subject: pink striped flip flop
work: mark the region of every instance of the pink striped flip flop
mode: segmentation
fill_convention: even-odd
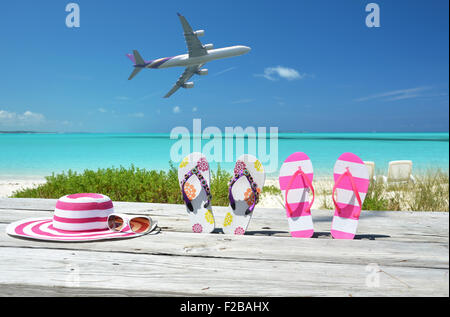
[[[356,233],[358,222],[362,208],[363,203],[369,187],[369,172],[366,166],[359,157],[352,153],[344,153],[338,159],[334,168],[334,178],[335,184],[333,188],[332,198],[336,208],[331,227],[331,233],[334,238],[339,239],[353,239]]]
[[[302,152],[297,152],[290,155],[284,162],[280,169],[279,182],[281,191],[285,201],[285,205],[289,227],[292,237],[311,238],[314,232],[311,212],[311,207],[314,201],[314,189],[312,185],[312,181],[314,176],[312,163],[308,156]],[[312,201],[309,202],[310,191],[312,194]]]

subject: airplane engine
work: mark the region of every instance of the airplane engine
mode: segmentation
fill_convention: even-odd
[[[186,89],[189,89],[194,87],[194,82],[187,82],[183,84],[182,87]]]
[[[203,75],[207,75],[208,73],[208,69],[201,69],[196,73],[201,76]]]
[[[194,32],[195,35],[199,37],[204,36],[205,32],[204,30],[198,30]]]
[[[212,44],[206,44],[202,46],[207,50],[210,50],[214,48],[214,45]]]

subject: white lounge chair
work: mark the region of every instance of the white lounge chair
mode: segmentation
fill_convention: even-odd
[[[364,163],[368,169],[369,173],[369,179],[374,181],[376,180],[375,169],[375,163],[372,161],[364,161]]]
[[[388,173],[387,177],[383,175],[383,181],[386,183],[402,183],[411,181],[415,184],[415,179],[412,173],[412,169],[413,165],[412,161],[408,160],[401,160],[397,161],[393,161],[389,162],[389,166]]]

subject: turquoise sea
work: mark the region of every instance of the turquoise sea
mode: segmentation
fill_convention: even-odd
[[[279,133],[278,138],[254,139],[245,137],[229,138],[222,137],[212,140],[190,139],[190,148],[184,149],[191,152],[199,147],[205,153],[212,153],[207,156],[213,169],[217,167],[218,161],[223,169],[232,170],[239,142],[243,142],[244,147],[242,151],[257,155],[270,172],[270,176],[276,176],[279,167],[287,156],[296,151],[306,152],[311,159],[317,176],[331,176],[334,164],[339,155],[344,152],[353,152],[366,161],[374,161],[378,174],[386,174],[389,160],[412,160],[414,172],[419,173],[430,168],[439,168],[448,172],[449,168],[449,133]],[[168,170],[171,154],[181,143],[180,139],[170,139],[170,134],[0,134],[0,179],[32,179],[68,170],[81,171],[85,169],[92,169],[123,166],[128,167],[132,164],[139,168]],[[172,159],[175,165],[180,162],[182,154],[178,152]],[[256,145],[254,150],[251,145],[254,140]],[[193,148],[196,142],[197,148]]]

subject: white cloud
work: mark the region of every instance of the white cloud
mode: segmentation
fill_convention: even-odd
[[[25,127],[30,128],[35,128],[39,125],[46,122],[45,116],[39,113],[35,113],[27,110],[22,114],[14,112],[4,111],[6,110],[0,110],[0,127],[15,128],[19,127],[21,128]]]
[[[145,116],[144,113],[140,112],[136,113],[129,114],[130,117],[141,118],[143,118]]]
[[[180,113],[181,112],[181,108],[179,106],[175,106],[173,109],[173,113],[176,114]]]
[[[365,101],[377,99],[383,99],[386,101],[392,101],[408,99],[416,98],[422,96],[421,92],[425,91],[430,89],[430,87],[415,87],[417,88],[404,89],[391,91],[375,94],[368,96],[355,99],[356,102],[360,102]]]
[[[269,67],[265,68],[264,73],[265,74],[258,74],[254,76],[256,76],[265,78],[272,81],[276,81],[280,79],[280,78],[285,79],[290,81],[303,78],[307,75],[305,74],[300,74],[296,69],[280,66],[275,66],[277,67]]]
[[[26,111],[23,115],[20,115],[18,116],[20,120],[31,121],[42,121],[45,119],[44,115],[38,113],[34,113],[30,111]]]
[[[106,113],[108,111],[106,109],[102,108],[98,108],[98,111],[102,113]]]
[[[232,102],[231,104],[241,104],[250,103],[254,101],[254,99],[250,98],[243,98],[245,99],[240,99]]]
[[[0,110],[0,120],[3,121],[10,120],[16,117],[18,115],[15,113],[13,113],[2,110]]]
[[[198,108],[197,107],[193,107],[192,110],[193,112],[197,112],[198,110]]]
[[[0,110],[0,122],[37,122],[45,120],[45,116],[41,114],[37,113],[34,113],[30,111],[26,111],[22,114],[18,114],[14,112],[9,112],[4,110]]]

